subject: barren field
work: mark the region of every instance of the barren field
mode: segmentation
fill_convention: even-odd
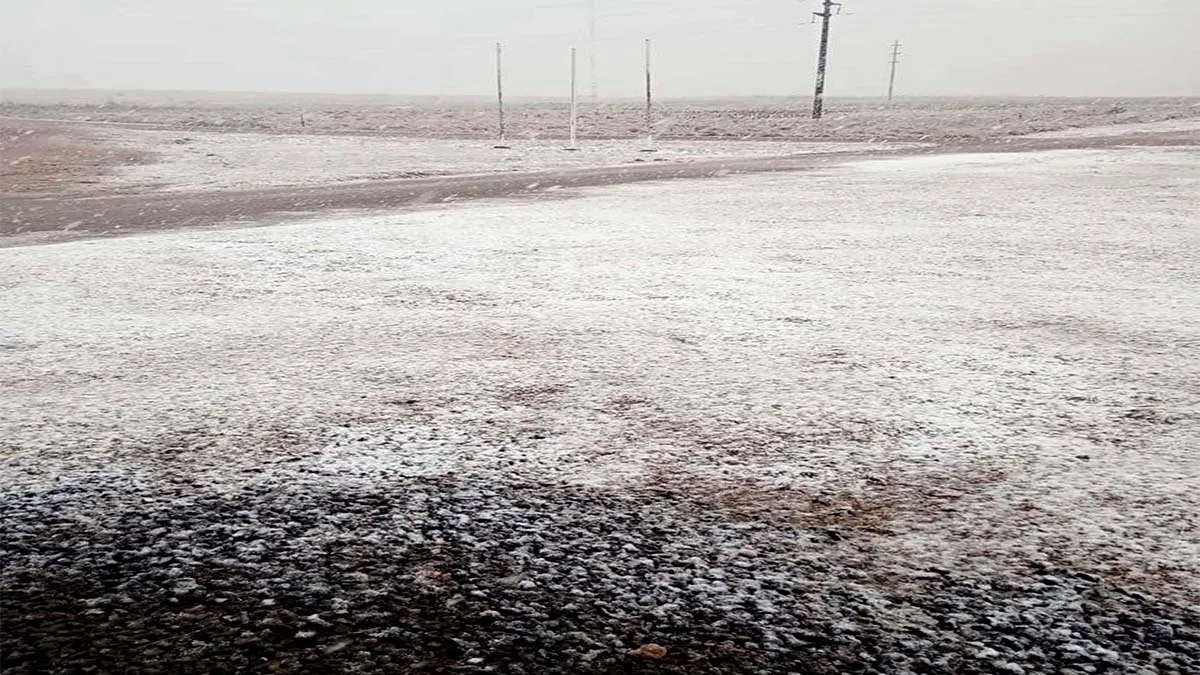
[[[906,144],[737,141],[669,141],[594,140],[568,151],[564,141],[524,141],[499,150],[489,141],[234,133],[207,133],[182,136],[178,133],[134,130],[102,130],[110,143],[156,155],[158,162],[131,165],[111,174],[104,184],[115,189],[154,188],[185,191],[321,185],[378,180],[622,166],[644,163],[676,163],[759,157],[778,157],[804,154],[885,151],[911,146]]]
[[[950,144],[1003,146],[1034,139],[1066,141],[1095,138],[1094,127],[1113,139],[1140,127],[1162,134],[1173,129],[1193,133],[1200,118],[1200,101],[1189,99],[1079,100],[1065,99],[930,99],[901,101],[890,107],[866,100],[833,101],[826,120],[811,121],[807,104],[785,99],[662,102],[655,110],[655,144],[647,145],[641,104],[613,102],[583,107],[579,151],[566,151],[567,117],[563,102],[519,101],[509,106],[507,150],[495,149],[495,113],[489,101],[364,97],[6,90],[0,102],[0,196],[96,195],[164,190],[185,192],[309,186],[475,174],[491,174],[790,157],[809,154],[883,153]]]
[[[510,149],[494,149],[490,103],[386,98],[5,91],[0,109],[0,610],[0,663],[6,672],[930,673],[1187,674],[1200,671],[1200,395],[1200,156],[1197,100],[1013,100],[833,101],[828,119],[812,123],[803,104],[780,100],[663,102],[648,154],[637,103],[586,107],[579,151],[565,151],[566,114],[561,102],[519,101],[510,110]]]
[[[808,173],[728,177],[574,190],[571,200],[489,201],[247,229],[157,232],[131,237],[0,249],[0,451],[4,665],[9,672],[881,673],[1193,673],[1200,670],[1200,461],[1200,366],[1200,156],[1194,146],[905,157],[813,167]],[[1076,111],[1074,121],[1163,123],[1194,130],[1184,101],[1117,113],[1110,102]],[[59,108],[60,114],[147,123],[131,109]],[[1012,107],[971,114],[976,135],[992,115],[1011,117]],[[850,141],[867,122],[846,122],[834,139]],[[210,110],[168,123],[202,125]],[[919,140],[915,127],[880,139]]]
[[[456,176],[632,167],[651,163],[674,165],[829,154],[885,152],[928,146],[914,143],[734,140],[588,139],[571,149],[565,140],[514,140],[497,149],[495,141],[330,134],[266,133],[185,129],[176,130],[0,116],[0,194],[14,197],[97,196],[158,191],[193,192],[288,187],[311,187],[377,181]]]
[[[830,100],[826,117],[820,121],[811,121],[808,99],[754,98],[715,100],[664,100],[655,108],[655,133],[664,139],[758,139],[762,140],[939,142],[990,139],[1097,125],[1140,123],[1200,117],[1200,99],[901,99],[890,106],[873,99]],[[120,92],[68,92],[5,90],[0,101],[0,116],[131,124],[172,129],[401,136],[421,138],[494,139],[496,132],[496,114],[491,100],[351,96]],[[563,139],[569,133],[566,101],[516,100],[508,108],[508,127],[512,140]],[[644,104],[636,100],[581,106],[580,133],[584,138],[611,139],[635,138],[644,135]]]

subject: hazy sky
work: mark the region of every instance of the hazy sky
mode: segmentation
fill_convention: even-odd
[[[507,86],[512,95],[557,96],[567,89],[569,46],[579,47],[581,90],[590,86],[589,0],[0,0],[0,87],[247,90],[419,94],[486,94],[491,91],[494,42],[505,42]],[[886,90],[889,44],[896,38],[904,42],[898,89],[904,95],[1060,95],[1069,96],[1200,95],[1200,0],[845,0],[844,13],[834,21],[829,87],[831,95],[877,95]],[[653,38],[660,96],[791,94],[811,91],[819,29],[809,22],[817,0],[597,0],[596,76],[602,96],[634,96],[641,87],[642,39]]]

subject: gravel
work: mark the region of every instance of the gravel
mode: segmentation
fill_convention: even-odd
[[[724,673],[1188,673],[1200,671],[1200,611],[1072,569],[1031,567],[1021,575],[980,578],[943,569],[917,570],[904,577],[882,575],[855,545],[855,532],[735,519],[647,489],[620,494],[588,488],[450,477],[404,477],[366,481],[281,469],[238,484],[204,483],[180,476],[147,485],[133,477],[111,474],[39,487],[33,482],[6,492],[3,517],[3,661],[8,673],[110,672],[179,673],[301,672]]]

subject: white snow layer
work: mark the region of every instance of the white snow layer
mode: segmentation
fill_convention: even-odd
[[[496,141],[218,132],[174,132],[128,129],[103,129],[100,133],[128,148],[155,153],[156,163],[126,165],[104,180],[115,187],[152,187],[184,191],[312,185],[382,179],[613,166],[647,162],[711,160],[820,153],[838,153],[910,147],[914,144],[747,141],[693,141],[581,140],[576,150],[568,150],[566,140],[512,140],[505,149],[496,149]]]
[[[613,489],[650,485],[770,517],[866,526],[879,560],[988,568],[1012,559],[1063,560],[1142,580],[1169,580],[1178,592],[1200,592],[1200,460],[1200,199],[1200,150],[1165,148],[881,160],[816,172],[611,187],[568,200],[463,205],[394,215],[249,229],[180,232],[0,250],[0,410],[4,484],[46,481],[83,472],[131,472],[146,479],[180,467],[210,481],[237,481],[237,468],[292,457],[278,472],[338,466],[347,480],[374,480],[393,473],[463,473],[508,479],[583,482]]]
[[[1167,120],[1156,122],[1102,125],[1091,126],[1036,133],[1027,135],[1028,138],[1058,138],[1062,139],[1079,138],[1101,138],[1154,133],[1179,133],[1200,131],[1200,117]]]

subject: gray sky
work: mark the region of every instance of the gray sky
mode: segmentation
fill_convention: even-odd
[[[507,87],[514,96],[562,95],[567,87],[567,51],[572,44],[580,48],[581,89],[587,91],[589,80],[588,0],[0,0],[0,87],[247,90],[416,94],[485,94],[491,91],[494,41],[506,43]],[[829,89],[834,96],[878,95],[886,89],[889,45],[896,38],[904,43],[898,91],[912,95],[1200,96],[1200,0],[845,0],[844,14],[834,24]],[[811,88],[819,28],[809,22],[817,0],[598,0],[597,80],[603,96],[634,96],[640,91],[642,38],[653,37],[660,96],[746,95],[807,93]]]

